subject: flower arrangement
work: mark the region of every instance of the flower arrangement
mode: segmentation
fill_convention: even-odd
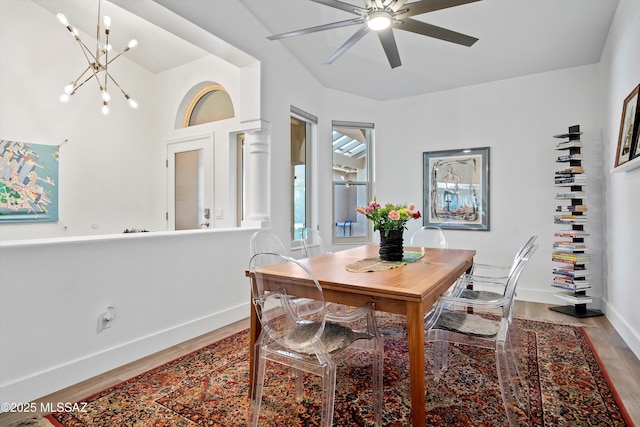
[[[395,205],[388,203],[383,207],[378,203],[375,197],[366,207],[358,206],[356,209],[357,212],[366,216],[366,218],[372,221],[374,225],[374,231],[379,230],[387,236],[390,230],[406,229],[406,222],[411,219],[417,219],[421,217],[420,211],[415,210],[415,204],[409,204]]]

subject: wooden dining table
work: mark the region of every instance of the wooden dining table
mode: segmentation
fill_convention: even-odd
[[[409,355],[412,419],[414,427],[425,426],[426,421],[424,316],[431,308],[439,296],[447,290],[460,276],[472,267],[475,250],[405,247],[405,252],[422,252],[424,257],[399,267],[380,271],[366,272],[347,271],[346,266],[361,260],[378,258],[379,245],[369,244],[346,250],[299,260],[311,270],[322,287],[326,301],[354,306],[360,306],[373,301],[376,310],[405,315]],[[306,287],[312,285],[305,276],[295,276],[299,273],[282,264],[278,265],[258,268],[259,273],[269,275],[275,289],[285,288],[290,295],[304,296]],[[250,394],[253,389],[254,345],[261,331],[261,326],[252,304],[250,320]],[[253,279],[253,271],[246,271],[247,276]]]

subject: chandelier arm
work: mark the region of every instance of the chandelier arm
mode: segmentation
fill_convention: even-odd
[[[87,66],[84,70],[77,78],[73,80],[71,84],[73,85],[74,91],[80,86],[76,83],[92,68],[89,66]],[[91,77],[90,75],[89,79]],[[86,80],[85,81],[86,83]]]
[[[84,81],[75,87],[76,90],[90,80],[95,77],[97,79],[99,84],[100,84],[97,74],[93,68],[92,67],[88,67],[83,74],[85,74],[87,70],[91,70],[92,74],[87,77]],[[102,87],[101,84],[100,87]]]
[[[104,52],[105,58],[104,72],[105,70],[104,85],[104,92],[108,91],[107,90],[107,77],[108,75],[107,68],[109,64],[108,58],[109,46],[109,34],[110,32],[108,28],[105,31],[106,37],[105,48]],[[99,23],[99,18],[98,21]]]
[[[105,70],[105,79],[108,75],[108,77],[117,87],[122,93],[126,98],[128,94],[122,89],[122,88],[115,80],[107,70]]]
[[[98,0],[98,13],[97,17],[96,38],[96,53],[95,57],[99,59],[100,53],[100,26],[101,6],[101,0]]]
[[[127,52],[128,49],[123,50],[125,51],[120,52],[115,56],[112,58],[107,62],[106,63],[105,67],[109,65],[126,52]]]
[[[82,40],[77,37],[76,36],[76,41],[78,42],[85,57],[85,58],[90,65],[92,64],[92,58],[94,64],[99,65],[98,57],[96,57],[93,53],[82,41]]]

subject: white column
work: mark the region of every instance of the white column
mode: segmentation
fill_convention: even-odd
[[[268,123],[260,121],[251,121],[248,130],[245,130],[245,153],[246,157],[245,162],[245,215],[243,225],[262,226],[266,226],[270,220],[269,213],[270,189],[269,163],[270,145]]]

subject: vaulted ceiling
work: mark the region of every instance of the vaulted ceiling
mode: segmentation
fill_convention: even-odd
[[[394,69],[390,67],[378,37],[371,31],[331,65],[324,64],[325,60],[345,42],[360,27],[350,26],[274,41],[283,44],[324,86],[375,99],[384,100],[415,95],[599,62],[600,58],[619,0],[482,0],[476,2],[414,16],[411,18],[478,38],[478,42],[469,47],[459,45],[405,31],[393,29],[402,65]],[[308,0],[240,0],[272,34],[276,34],[353,18],[353,14]],[[365,0],[345,0],[344,1],[364,8]]]
[[[479,38],[471,48],[405,31],[393,30],[402,66],[392,69],[377,36],[371,31],[332,64],[323,64],[359,27],[350,26],[269,42],[283,44],[324,87],[379,100],[388,100],[595,63],[599,61],[619,0],[481,0],[472,3],[413,16],[417,20]],[[204,14],[219,12],[230,2],[241,3],[265,28],[264,37],[276,34],[353,18],[353,14],[309,0],[217,0],[213,1],[129,0],[113,0],[130,10],[143,11],[164,3],[173,3],[181,9],[196,8]],[[126,28],[134,28],[141,46],[126,55],[151,71],[157,72],[197,58],[208,53],[184,41],[186,30],[178,37],[150,23],[107,1],[102,0],[102,9],[111,15],[114,23],[112,44],[117,47],[125,45],[131,32]],[[95,34],[97,1],[77,0],[33,0],[53,13],[62,12],[82,31]],[[344,0],[343,2],[363,7],[365,0]],[[180,19],[168,19],[176,29]],[[221,46],[220,52],[229,52],[229,46]],[[245,60],[240,52],[236,52],[239,61]]]

